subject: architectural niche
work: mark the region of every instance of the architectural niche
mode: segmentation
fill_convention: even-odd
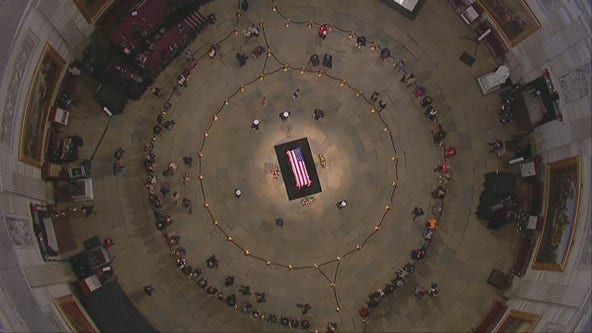
[[[560,77],[559,80],[559,84],[563,93],[563,96],[566,103],[572,102],[586,96],[590,93],[592,74],[592,61],[583,66]]]
[[[17,218],[10,217],[6,216],[6,225],[8,234],[10,238],[15,246],[21,246],[30,247],[35,246],[32,227],[28,220]]]

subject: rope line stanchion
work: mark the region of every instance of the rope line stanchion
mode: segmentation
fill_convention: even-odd
[[[333,282],[327,275],[324,271],[319,268],[317,269],[319,272],[328,282],[333,283]]]
[[[341,260],[339,260],[336,266],[334,276],[333,282],[334,281],[332,285],[334,297],[336,305],[336,311],[339,312],[341,307],[339,301],[339,299],[337,289],[337,278],[339,270],[340,264],[341,264]]]

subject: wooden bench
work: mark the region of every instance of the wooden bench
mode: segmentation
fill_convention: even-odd
[[[481,320],[472,330],[475,333],[489,333],[493,331],[493,329],[503,316],[506,310],[507,310],[507,306],[496,300],[494,300],[488,311]]]
[[[525,235],[521,235],[517,244],[512,265],[510,271],[517,276],[521,277],[525,274],[533,252],[534,246],[534,240],[532,237]]]

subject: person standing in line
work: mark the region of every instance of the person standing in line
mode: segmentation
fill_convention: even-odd
[[[366,38],[363,36],[358,36],[356,39],[356,46],[358,49],[362,47],[362,46],[366,46]]]
[[[245,296],[251,295],[250,288],[250,286],[244,285],[240,285],[239,292],[243,294]]]
[[[236,55],[235,56],[239,63],[239,67],[241,67],[245,65],[247,61],[248,57],[241,53],[236,53]]]
[[[414,273],[416,269],[415,265],[414,265],[409,262],[408,262],[403,266],[403,270],[410,274]]]
[[[420,101],[420,105],[423,107],[427,107],[432,104],[432,98],[426,95]]]
[[[316,108],[313,113],[315,121],[316,120],[318,120],[324,117],[325,114],[323,110]]]
[[[188,166],[186,167],[191,167],[192,165],[193,160],[191,156],[186,156],[182,158],[184,165]]]
[[[241,1],[240,5],[242,10],[246,12],[248,9],[249,5],[247,1],[248,0],[241,0]]]
[[[438,220],[435,218],[430,218],[426,223],[426,228],[428,228],[433,231],[436,229],[438,224]]]
[[[255,131],[259,131],[260,127],[260,121],[257,119],[256,119],[252,121],[251,128],[255,130]]]
[[[207,267],[210,268],[217,268],[219,266],[218,261],[218,260],[215,255],[211,255],[206,261]]]
[[[370,98],[370,102],[375,103],[377,99],[380,94],[379,92],[375,91],[371,94]]]
[[[419,286],[415,288],[414,293],[415,297],[419,300],[420,300],[426,295],[426,291],[424,287],[419,287]]]
[[[190,215],[192,212],[192,204],[191,200],[187,199],[188,198],[183,198],[182,201],[181,206],[187,210]]]
[[[255,292],[256,298],[256,302],[259,303],[264,303],[266,300],[266,294],[263,292]]]
[[[337,331],[337,323],[333,322],[328,322],[327,327],[327,333],[336,333]]]
[[[282,121],[285,121],[290,117],[291,113],[287,111],[285,111],[281,113],[280,112],[279,116]]]
[[[297,307],[302,308],[302,315],[306,314],[311,308],[311,305],[307,303],[303,303],[305,304],[296,304]]]
[[[248,30],[252,36],[258,37],[259,35],[259,29],[254,25],[256,24],[250,24],[248,28]]]
[[[421,248],[417,249],[413,249],[410,253],[411,260],[412,259],[418,261],[422,259],[427,255],[427,251],[426,248]]]
[[[313,67],[315,67],[319,65],[320,64],[320,60],[317,54],[314,54],[310,56],[308,64],[309,65]]]
[[[439,131],[433,135],[433,141],[435,145],[442,146],[447,135],[447,132],[443,130],[441,130]]]
[[[153,95],[154,96],[158,98],[160,98],[161,97],[162,89],[158,87],[153,87],[151,90],[151,91]]]
[[[123,159],[123,158],[125,154],[125,150],[121,147],[120,147],[114,152],[114,156],[115,160],[119,160]]]
[[[151,296],[155,290],[155,289],[152,285],[148,285],[143,287],[145,293],[149,296]]]
[[[177,205],[180,198],[180,194],[176,191],[172,194],[172,199],[174,204]]]
[[[326,39],[328,32],[328,26],[326,24],[322,24],[319,26],[318,35],[322,40]]]
[[[439,295],[440,291],[440,289],[437,283],[432,282],[431,285],[430,289],[428,291],[428,295],[432,297],[436,297]]]
[[[118,160],[113,162],[113,174],[116,175],[121,172],[122,172],[125,167],[125,164],[122,162]]]
[[[405,70],[405,62],[403,60],[399,59],[393,63],[394,70],[397,74],[398,73]]]
[[[449,173],[448,172],[450,168],[449,164],[445,161],[444,161],[434,169],[434,172],[439,172],[443,174]]]
[[[413,73],[406,73],[408,74],[404,74],[399,81],[405,83],[408,87],[416,83],[415,76]]]
[[[103,242],[104,246],[108,249],[115,245],[115,243],[112,237],[106,237]]]
[[[423,215],[424,215],[424,213],[423,209],[416,206],[415,206],[412,212],[410,213],[412,213],[414,217],[413,216],[413,221],[417,220],[415,219],[417,218]]]
[[[445,157],[447,158],[451,158],[456,156],[456,148],[453,146],[451,146],[446,149],[446,153]]]
[[[328,54],[325,54],[323,58],[323,66],[324,66],[330,69],[332,68],[332,55]]]
[[[84,217],[88,217],[89,216],[93,213],[94,207],[95,206],[89,205],[85,205],[81,207],[81,210],[84,215]]]
[[[502,150],[504,145],[503,141],[498,139],[493,142],[487,142],[487,146],[488,145],[492,147],[489,151],[489,153],[498,152]]]
[[[225,300],[225,302],[227,306],[232,308],[236,306],[236,295],[232,294],[228,296],[227,296]]]
[[[162,185],[160,189],[161,194],[162,193],[164,199],[169,192],[170,192],[170,187],[169,189],[168,185]]]
[[[188,182],[189,184],[190,179],[189,172],[186,172],[182,177],[182,182],[184,186],[187,186]]]
[[[234,281],[234,276],[227,276],[225,280],[225,286],[228,287],[233,285]]]

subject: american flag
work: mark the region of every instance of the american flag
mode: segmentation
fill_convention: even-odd
[[[290,162],[291,168],[296,181],[296,187],[299,189],[305,186],[311,186],[312,182],[309,177],[307,170],[302,153],[301,148],[299,147],[292,150],[288,150],[286,153]]]

